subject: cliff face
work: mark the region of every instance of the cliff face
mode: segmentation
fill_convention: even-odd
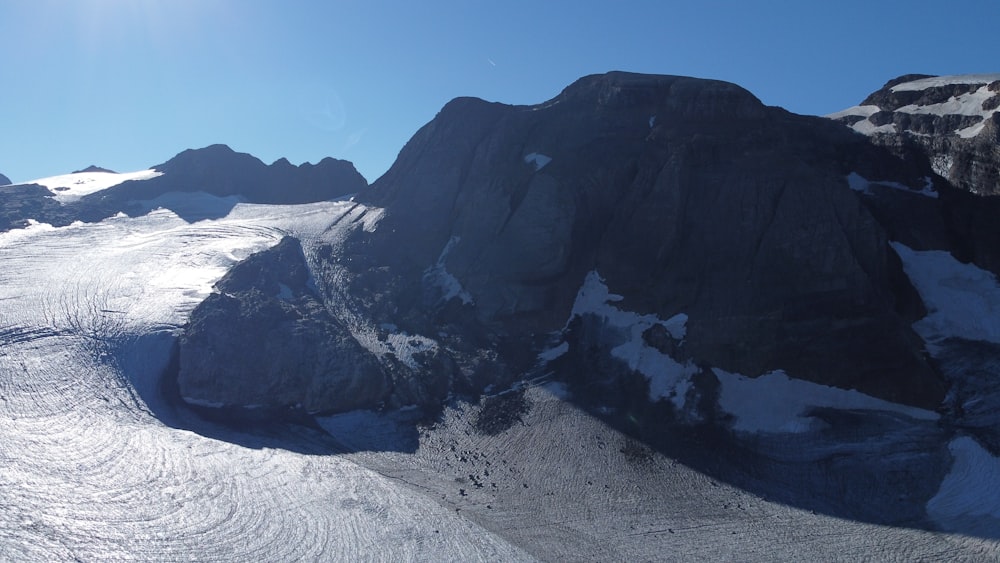
[[[882,229],[844,181],[850,172],[874,158],[884,159],[883,168],[902,175],[906,167],[834,124],[766,107],[740,87],[717,81],[613,73],[581,79],[552,100],[534,107],[513,107],[467,99],[453,101],[406,146],[395,166],[359,199],[387,209],[383,225],[368,241],[392,260],[401,279],[412,278],[432,264],[456,279],[470,304],[468,313],[506,339],[530,346],[529,336],[558,330],[565,324],[586,272],[596,270],[628,309],[665,318],[682,313],[688,316],[686,349],[697,362],[751,375],[782,368],[795,376],[929,406],[939,399],[943,390],[908,325],[920,308]]]
[[[889,178],[914,185],[920,173],[909,162],[837,123],[764,106],[750,93],[729,83],[680,77],[612,73],[582,78],[552,100],[535,106],[510,106],[466,98],[454,100],[412,138],[384,177],[357,196],[350,211],[332,221],[329,241],[313,241],[305,251],[327,312],[355,338],[399,343],[410,337],[419,347],[364,346],[379,365],[355,376],[371,378],[385,405],[434,404],[450,391],[476,393],[493,384],[497,389],[542,370],[595,388],[637,390],[628,401],[684,396],[690,386],[711,395],[713,370],[755,376],[774,372],[913,405],[936,407],[946,387],[926,356],[923,343],[909,325],[926,312],[870,203],[850,187],[854,177]],[[271,316],[230,311],[219,296],[194,313],[192,327],[224,312],[220,326],[275,325]],[[198,400],[226,404],[257,404],[265,394],[248,397],[233,391],[240,381],[234,371]],[[658,380],[645,371],[651,358],[681,374],[670,389],[653,392]],[[309,403],[325,412],[370,406],[374,392],[353,402]],[[212,331],[190,331],[181,352],[198,356]],[[352,351],[339,361],[363,366]],[[239,311],[256,311],[251,298]]]

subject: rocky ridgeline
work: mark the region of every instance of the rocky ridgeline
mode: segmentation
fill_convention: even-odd
[[[8,177],[2,174],[0,174],[0,186],[9,185],[11,182]]]
[[[149,202],[165,194],[202,192],[219,197],[233,197],[252,203],[294,204],[328,200],[358,192],[366,187],[367,183],[350,162],[327,158],[314,165],[307,163],[296,167],[283,158],[268,166],[251,155],[236,152],[224,145],[213,145],[202,149],[186,150],[165,163],[153,167],[160,175],[151,179],[125,181],[115,186],[83,196],[73,201],[61,203],[53,198],[54,192],[45,187],[31,184],[0,187],[0,231],[23,226],[29,219],[61,226],[75,221],[94,222],[122,212],[131,215],[140,215],[149,211]],[[92,166],[74,173],[110,172],[105,169]]]

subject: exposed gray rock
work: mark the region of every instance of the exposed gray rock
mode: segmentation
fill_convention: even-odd
[[[203,302],[193,313],[188,327],[180,341],[180,367],[178,382],[181,396],[195,405],[232,406],[259,410],[265,413],[300,409],[310,413],[326,413],[374,407],[387,398],[391,384],[383,374],[378,363],[351,335],[339,321],[328,314],[315,289],[299,241],[288,236],[270,250],[254,255],[232,269],[216,286],[218,291]]]

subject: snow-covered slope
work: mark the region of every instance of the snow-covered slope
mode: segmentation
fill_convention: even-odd
[[[525,560],[529,556],[423,495],[341,457],[295,453],[279,446],[301,448],[317,441],[306,433],[277,442],[191,421],[160,398],[158,378],[167,365],[175,331],[231,264],[291,233],[307,238],[321,232],[351,206],[345,202],[292,207],[237,205],[226,218],[189,224],[163,209],[140,218],[115,217],[96,223],[55,228],[41,224],[0,234],[0,559],[7,561],[112,560],[462,560]],[[223,440],[213,439],[179,428],[193,425]]]
[[[162,173],[151,169],[127,173],[99,172],[80,172],[44,178],[31,181],[26,183],[46,186],[53,194],[55,199],[61,203],[66,203],[77,200],[84,196],[104,190],[130,180],[144,180],[160,176]]]

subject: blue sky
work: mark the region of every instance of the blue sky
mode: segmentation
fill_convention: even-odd
[[[996,39],[1000,8],[998,0],[937,2],[881,0],[824,2],[775,0],[617,1],[426,0],[422,2],[364,0],[0,0],[0,171],[16,182],[64,173],[93,164],[121,171],[140,170],[167,160],[182,150],[221,142],[270,162],[284,156],[296,164],[329,156],[351,160],[371,182],[384,172],[407,140],[451,98],[466,95],[515,104],[541,103],[581,76],[613,70],[686,75],[733,81],[767,102],[799,113],[826,114],[855,104],[891,78],[906,73],[950,74],[1000,71]]]

